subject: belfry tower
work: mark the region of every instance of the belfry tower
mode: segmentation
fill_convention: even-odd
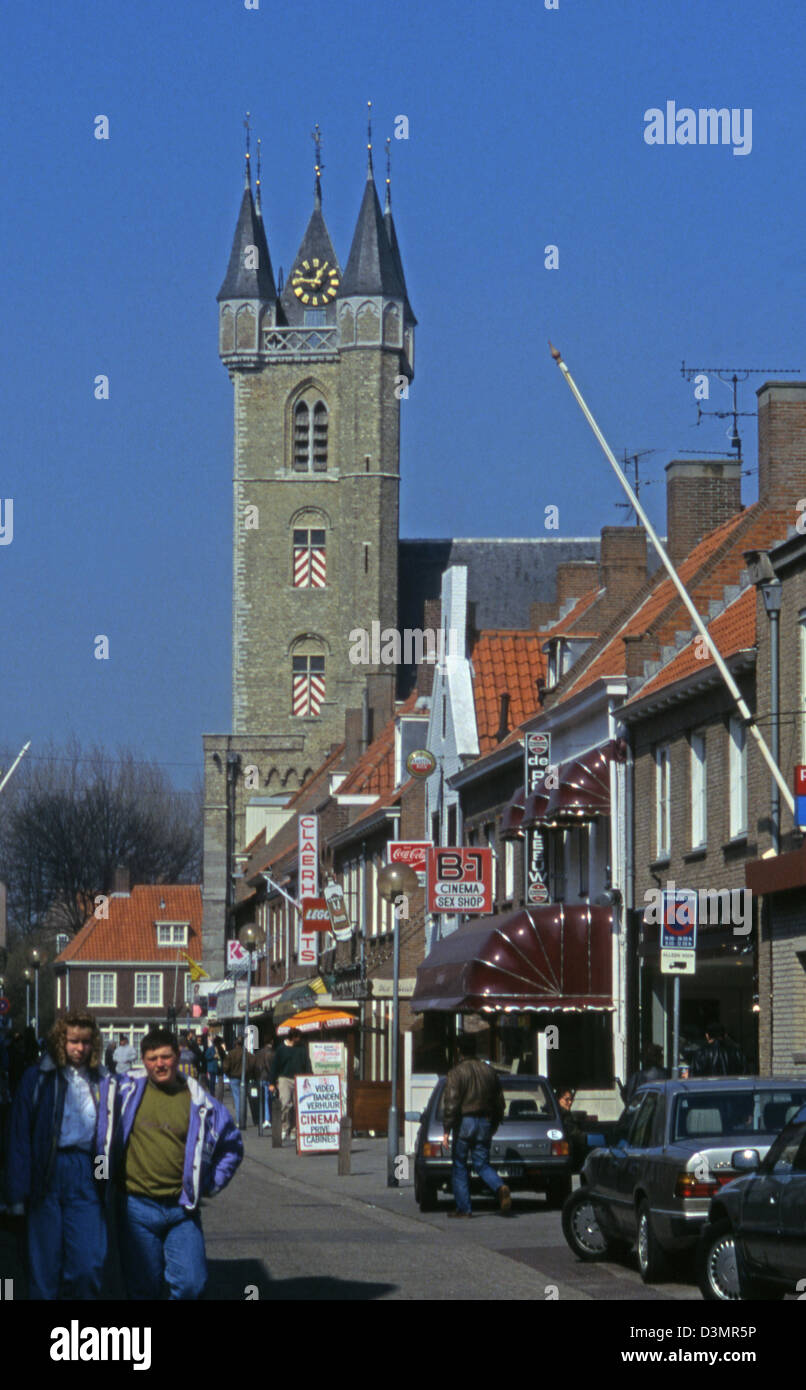
[[[392,714],[396,668],[350,664],[352,630],[397,626],[400,401],[413,375],[415,319],[408,298],[387,185],[386,212],[381,211],[374,177],[370,134],[365,187],[349,255],[342,271],[323,216],[319,130],[317,126],[313,211],[284,287],[275,282],[261,204],[260,167],[253,197],[248,136],[244,188],[227,271],[219,295],[219,352],[234,389],[232,733],[205,736],[204,955],[217,972],[221,964],[234,855],[243,847],[249,799],[282,806],[344,736],[345,710],[361,707],[366,688],[379,718]]]

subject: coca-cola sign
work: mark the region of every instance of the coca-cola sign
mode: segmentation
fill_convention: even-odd
[[[388,846],[388,864],[398,863],[407,865],[417,872],[420,885],[424,887],[426,882],[427,854],[432,842],[421,841],[423,842],[403,841],[399,842],[390,842]]]

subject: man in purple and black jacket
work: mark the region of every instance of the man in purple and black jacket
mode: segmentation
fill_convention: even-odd
[[[199,1205],[202,1197],[218,1194],[229,1182],[243,1158],[243,1141],[228,1111],[193,1079],[178,1073],[179,1049],[173,1033],[155,1028],[142,1039],[141,1050],[146,1076],[119,1075],[108,1078],[102,1086],[98,1120],[99,1153],[106,1159],[105,1172],[118,1189],[120,1255],[129,1297],[134,1300],[160,1299],[164,1279],[173,1301],[201,1298],[208,1277]]]

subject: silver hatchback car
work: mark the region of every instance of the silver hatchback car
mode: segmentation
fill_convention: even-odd
[[[645,1283],[658,1281],[664,1276],[667,1253],[695,1248],[706,1220],[712,1196],[738,1175],[733,1156],[748,1144],[763,1157],[788,1118],[806,1101],[806,1084],[801,1080],[770,1078],[706,1078],[649,1083],[641,1087],[618,1123],[611,1147],[596,1149],[587,1159],[581,1174],[581,1187],[565,1202],[562,1227],[570,1248],[584,1261],[601,1260],[625,1247],[636,1246],[640,1273]]]

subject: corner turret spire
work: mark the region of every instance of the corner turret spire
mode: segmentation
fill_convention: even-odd
[[[316,147],[315,164],[315,196],[314,205],[316,209],[321,209],[322,204],[321,173],[323,166],[321,162],[321,131],[317,121],[312,136]]]
[[[272,304],[278,300],[269,250],[260,205],[260,172],[258,172],[257,208],[253,199],[251,185],[249,113],[247,113],[246,138],[245,184],[226,276],[217,297],[218,302],[226,300],[256,300]]]

